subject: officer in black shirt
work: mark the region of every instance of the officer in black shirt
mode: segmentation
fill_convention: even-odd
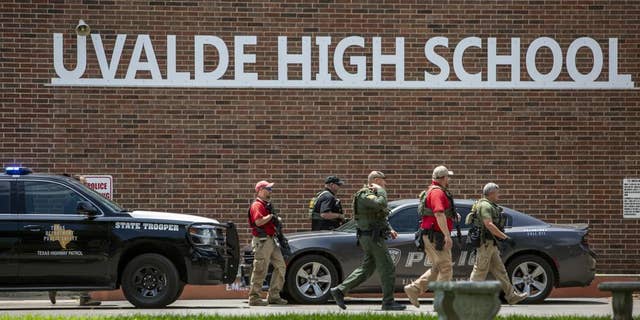
[[[325,190],[318,194],[312,213],[312,230],[331,230],[336,228],[342,224],[344,220],[344,215],[340,200],[336,196],[340,188],[343,184],[342,180],[335,176],[328,176],[325,181]]]

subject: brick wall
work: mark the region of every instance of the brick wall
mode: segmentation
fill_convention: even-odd
[[[486,72],[486,37],[497,37],[501,54],[507,54],[510,37],[521,37],[523,61],[527,44],[541,35],[556,38],[565,53],[572,40],[585,35],[596,39],[606,52],[602,79],[606,79],[607,38],[619,37],[619,71],[640,82],[640,3],[633,1],[474,1],[472,5],[459,1],[389,1],[360,4],[325,0],[315,1],[253,1],[245,4],[232,1],[2,1],[0,13],[0,136],[0,163],[24,163],[39,172],[59,173],[108,174],[114,175],[114,199],[127,207],[197,214],[239,223],[246,241],[246,208],[255,182],[264,178],[277,182],[273,200],[282,210],[289,231],[309,229],[306,207],[309,198],[320,188],[324,177],[333,173],[346,180],[343,199],[360,187],[371,169],[383,170],[389,177],[389,194],[392,199],[415,197],[424,186],[434,165],[444,163],[457,173],[452,188],[458,197],[476,197],[485,181],[496,181],[503,189],[503,204],[553,223],[591,223],[591,243],[598,256],[598,272],[637,273],[640,253],[639,220],[622,219],[622,178],[640,176],[640,96],[637,90],[546,91],[542,90],[368,90],[116,88],[57,87],[49,85],[55,74],[53,66],[53,32],[65,33],[65,63],[70,70],[75,62],[75,24],[82,18],[102,37],[109,59],[117,34],[128,34],[117,77],[124,77],[137,34],[150,34],[162,73],[166,74],[166,34],[177,35],[178,70],[193,72],[193,35],[217,35],[228,43],[231,65],[224,78],[233,79],[233,36],[257,35],[259,44],[246,50],[259,56],[256,65],[247,65],[246,72],[259,72],[262,79],[277,78],[277,36],[289,36],[289,52],[299,52],[300,36],[331,36],[338,39],[357,34],[366,38],[366,49],[350,48],[345,55],[371,55],[371,37],[382,36],[385,53],[393,53],[395,36],[405,36],[405,78],[419,80],[426,69],[437,74],[437,68],[425,62],[423,45],[432,36],[449,36],[450,48],[438,51],[451,62],[455,44],[467,36],[483,38],[483,49],[470,49],[464,61],[467,72]],[[86,77],[98,77],[100,72],[89,40]],[[578,66],[587,73],[591,55],[584,49],[579,52]],[[549,52],[539,58],[540,72],[549,71]],[[383,80],[392,79],[394,68],[385,66]],[[500,69],[498,79],[509,79],[509,67]],[[297,78],[301,68],[291,65],[289,78]],[[313,75],[317,70],[317,47],[313,47]],[[216,61],[216,52],[207,52],[207,60]],[[138,78],[150,78],[149,72],[139,72]],[[561,79],[569,79],[564,66]],[[528,77],[523,62],[522,79]]]

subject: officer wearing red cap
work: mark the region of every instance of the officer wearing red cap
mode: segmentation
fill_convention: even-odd
[[[270,202],[273,184],[267,181],[261,181],[255,184],[256,197],[249,210],[249,223],[252,229],[252,247],[254,255],[253,268],[249,296],[249,306],[264,306],[268,304],[287,304],[287,301],[280,297],[280,292],[283,287],[286,268],[285,261],[275,238],[276,234],[276,229],[273,219],[278,219]],[[261,296],[262,286],[270,263],[273,268],[267,301],[262,300]]]

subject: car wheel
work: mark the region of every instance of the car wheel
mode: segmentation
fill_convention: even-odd
[[[329,289],[338,283],[338,273],[335,266],[330,260],[323,256],[317,255],[306,255],[294,261],[288,269],[286,285],[286,289],[287,293],[295,302],[303,304],[317,304],[326,303],[330,296]]]
[[[178,272],[172,262],[163,256],[158,254],[144,254],[136,257],[125,267],[122,276],[122,289],[127,300],[135,306],[141,308],[161,308],[174,302],[178,297],[182,290],[184,285],[180,279]]]
[[[554,281],[554,275],[553,270],[546,260],[536,255],[524,255],[511,260],[507,267],[508,274],[516,291],[529,293],[529,297],[522,302],[524,303],[541,303],[549,295],[553,287]]]

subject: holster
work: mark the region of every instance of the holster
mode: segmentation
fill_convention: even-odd
[[[434,243],[434,246],[437,251],[442,251],[444,248],[444,240],[445,238],[443,233],[432,229],[428,229],[430,230],[425,230],[427,231],[427,235],[430,242]]]

